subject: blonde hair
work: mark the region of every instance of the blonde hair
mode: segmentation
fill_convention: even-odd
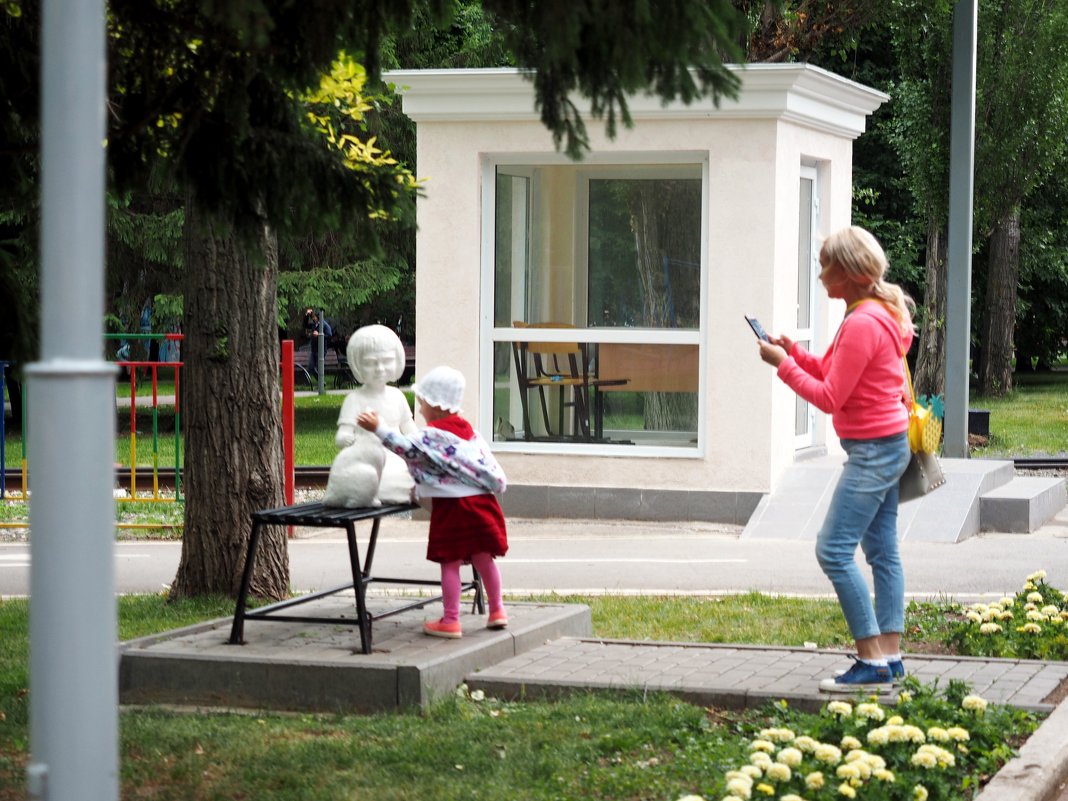
[[[885,274],[890,264],[882,247],[874,236],[867,230],[858,226],[852,226],[833,233],[824,242],[818,255],[822,267],[837,266],[850,280],[867,288],[873,297],[883,303],[896,318],[903,333],[913,328],[912,314],[916,307],[915,302],[896,284],[885,280]]]

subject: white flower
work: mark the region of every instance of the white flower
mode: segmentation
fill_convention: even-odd
[[[936,757],[931,753],[922,751],[918,751],[911,757],[911,763],[916,766],[930,769],[936,767],[938,763]]]
[[[853,711],[852,707],[849,703],[841,701],[832,701],[827,706],[827,711],[833,715],[836,715],[842,717],[848,717],[852,715]]]
[[[988,702],[980,696],[974,695],[967,695],[962,701],[961,705],[963,709],[976,712],[981,714],[986,710]]]
[[[1060,610],[1054,605],[1050,604],[1042,607],[1040,612],[1048,617],[1052,617],[1060,615]]]
[[[882,721],[886,716],[883,710],[877,703],[862,703],[857,706],[855,711],[856,717],[878,721]]]
[[[770,765],[766,772],[767,778],[777,782],[785,782],[790,780],[792,773],[789,765],[777,762]]]
[[[996,623],[990,622],[981,624],[980,629],[980,633],[984,635],[991,635],[1002,631],[1003,627]]]
[[[818,761],[833,765],[838,763],[841,759],[841,751],[836,747],[829,744],[821,743],[816,749],[814,753],[814,758]]]
[[[928,791],[923,785],[917,784],[913,789],[913,801],[927,801],[928,797]]]
[[[959,742],[970,740],[970,735],[968,731],[961,727],[951,727],[946,731],[951,740]]]
[[[803,735],[795,739],[794,746],[804,752],[812,753],[819,744],[814,738],[806,735]]]
[[[946,729],[936,726],[928,727],[927,734],[928,738],[941,742],[947,742],[950,738]]]
[[[1046,578],[1047,574],[1046,570],[1038,570],[1027,576],[1026,580],[1030,582],[1040,581]]]
[[[842,738],[840,745],[842,749],[851,751],[862,747],[862,743],[855,737],[848,735]],[[848,755],[847,760],[848,762]]]
[[[770,753],[774,751],[775,747],[773,743],[767,740],[761,739],[756,739],[751,742],[750,747],[751,751],[760,751]]]
[[[873,770],[873,777],[881,782],[891,783],[895,781],[894,773],[884,768]]]
[[[682,797],[677,800],[679,801],[706,801],[703,797],[691,794]]]
[[[726,788],[729,793],[742,799],[749,799],[751,796],[752,780],[746,781],[739,778],[728,782]]]
[[[763,771],[755,765],[750,764],[742,766],[739,770],[740,773],[748,777],[752,780],[762,777]]]
[[[1031,603],[1042,603],[1044,599],[1040,592],[1034,591],[1036,592],[1031,592],[1026,596],[1026,600]]]
[[[760,751],[756,751],[751,754],[749,759],[750,763],[759,767],[762,771],[766,771],[767,767],[771,765],[773,761],[767,753]]]
[[[850,780],[855,779],[859,779],[861,775],[860,769],[857,764],[847,764],[838,765],[836,772],[836,776],[841,779]]]
[[[1013,598],[1006,596],[999,601],[999,605],[1004,608],[1011,608],[1015,602]]]
[[[851,799],[856,797],[856,791],[849,783],[843,783],[836,789],[839,794]]]
[[[1036,610],[1028,611],[1026,616],[1027,620],[1034,622],[1041,622],[1045,621],[1046,617],[1041,611]]]
[[[790,767],[796,767],[800,765],[803,759],[803,754],[798,748],[792,747],[781,749],[777,757],[778,761]]]
[[[966,617],[970,622],[977,623],[982,623],[982,616],[978,612],[970,611],[966,613]]]
[[[470,695],[471,700],[477,702],[483,701],[485,699],[485,695],[484,691],[480,689],[475,689],[477,690],[472,691]]]
[[[825,786],[825,778],[822,772],[817,771],[806,774],[805,781],[806,787],[811,790],[819,790]]]
[[[1018,631],[1025,633],[1036,634],[1040,634],[1042,630],[1038,624],[1033,622],[1029,622],[1018,628]]]
[[[793,731],[787,728],[769,728],[761,730],[759,737],[775,742],[784,743],[794,741],[795,735]]]

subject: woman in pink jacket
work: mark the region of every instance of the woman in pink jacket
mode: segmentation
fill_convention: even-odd
[[[816,357],[784,335],[759,342],[761,359],[777,368],[777,375],[802,398],[832,416],[833,426],[848,457],[833,495],[826,519],[817,537],[816,553],[820,566],[831,581],[856,645],[857,657],[848,671],[821,683],[821,689],[832,692],[887,687],[905,673],[899,644],[904,626],[904,578],[897,537],[898,483],[911,457],[907,438],[908,410],[904,400],[903,356],[914,338],[911,313],[916,306],[898,286],[883,280],[889,263],[881,246],[867,230],[853,226],[830,235],[820,250],[821,280],[830,298],[847,302],[846,316],[826,354]],[[867,585],[853,557],[859,544],[872,571],[875,601],[873,606]]]

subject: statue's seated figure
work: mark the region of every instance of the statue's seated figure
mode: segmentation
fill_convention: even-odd
[[[327,505],[353,508],[410,501],[413,483],[406,465],[400,457],[387,451],[375,435],[360,428],[356,421],[358,413],[372,408],[384,423],[412,435],[417,429],[408,402],[401,390],[388,384],[399,379],[405,367],[404,347],[396,333],[383,325],[369,325],[356,330],[349,339],[346,354],[350,368],[359,385],[345,397],[339,416],[335,443],[340,450],[331,467],[324,501]]]

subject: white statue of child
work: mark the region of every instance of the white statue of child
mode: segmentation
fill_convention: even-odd
[[[353,508],[410,501],[413,482],[406,465],[400,457],[387,451],[376,436],[358,427],[357,416],[366,409],[374,410],[384,422],[406,434],[412,434],[417,430],[408,401],[399,389],[388,384],[399,379],[405,368],[404,347],[396,333],[383,325],[369,325],[356,330],[349,339],[346,354],[350,368],[360,386],[346,396],[339,415],[335,443],[340,450],[331,467],[324,499],[326,505]]]

